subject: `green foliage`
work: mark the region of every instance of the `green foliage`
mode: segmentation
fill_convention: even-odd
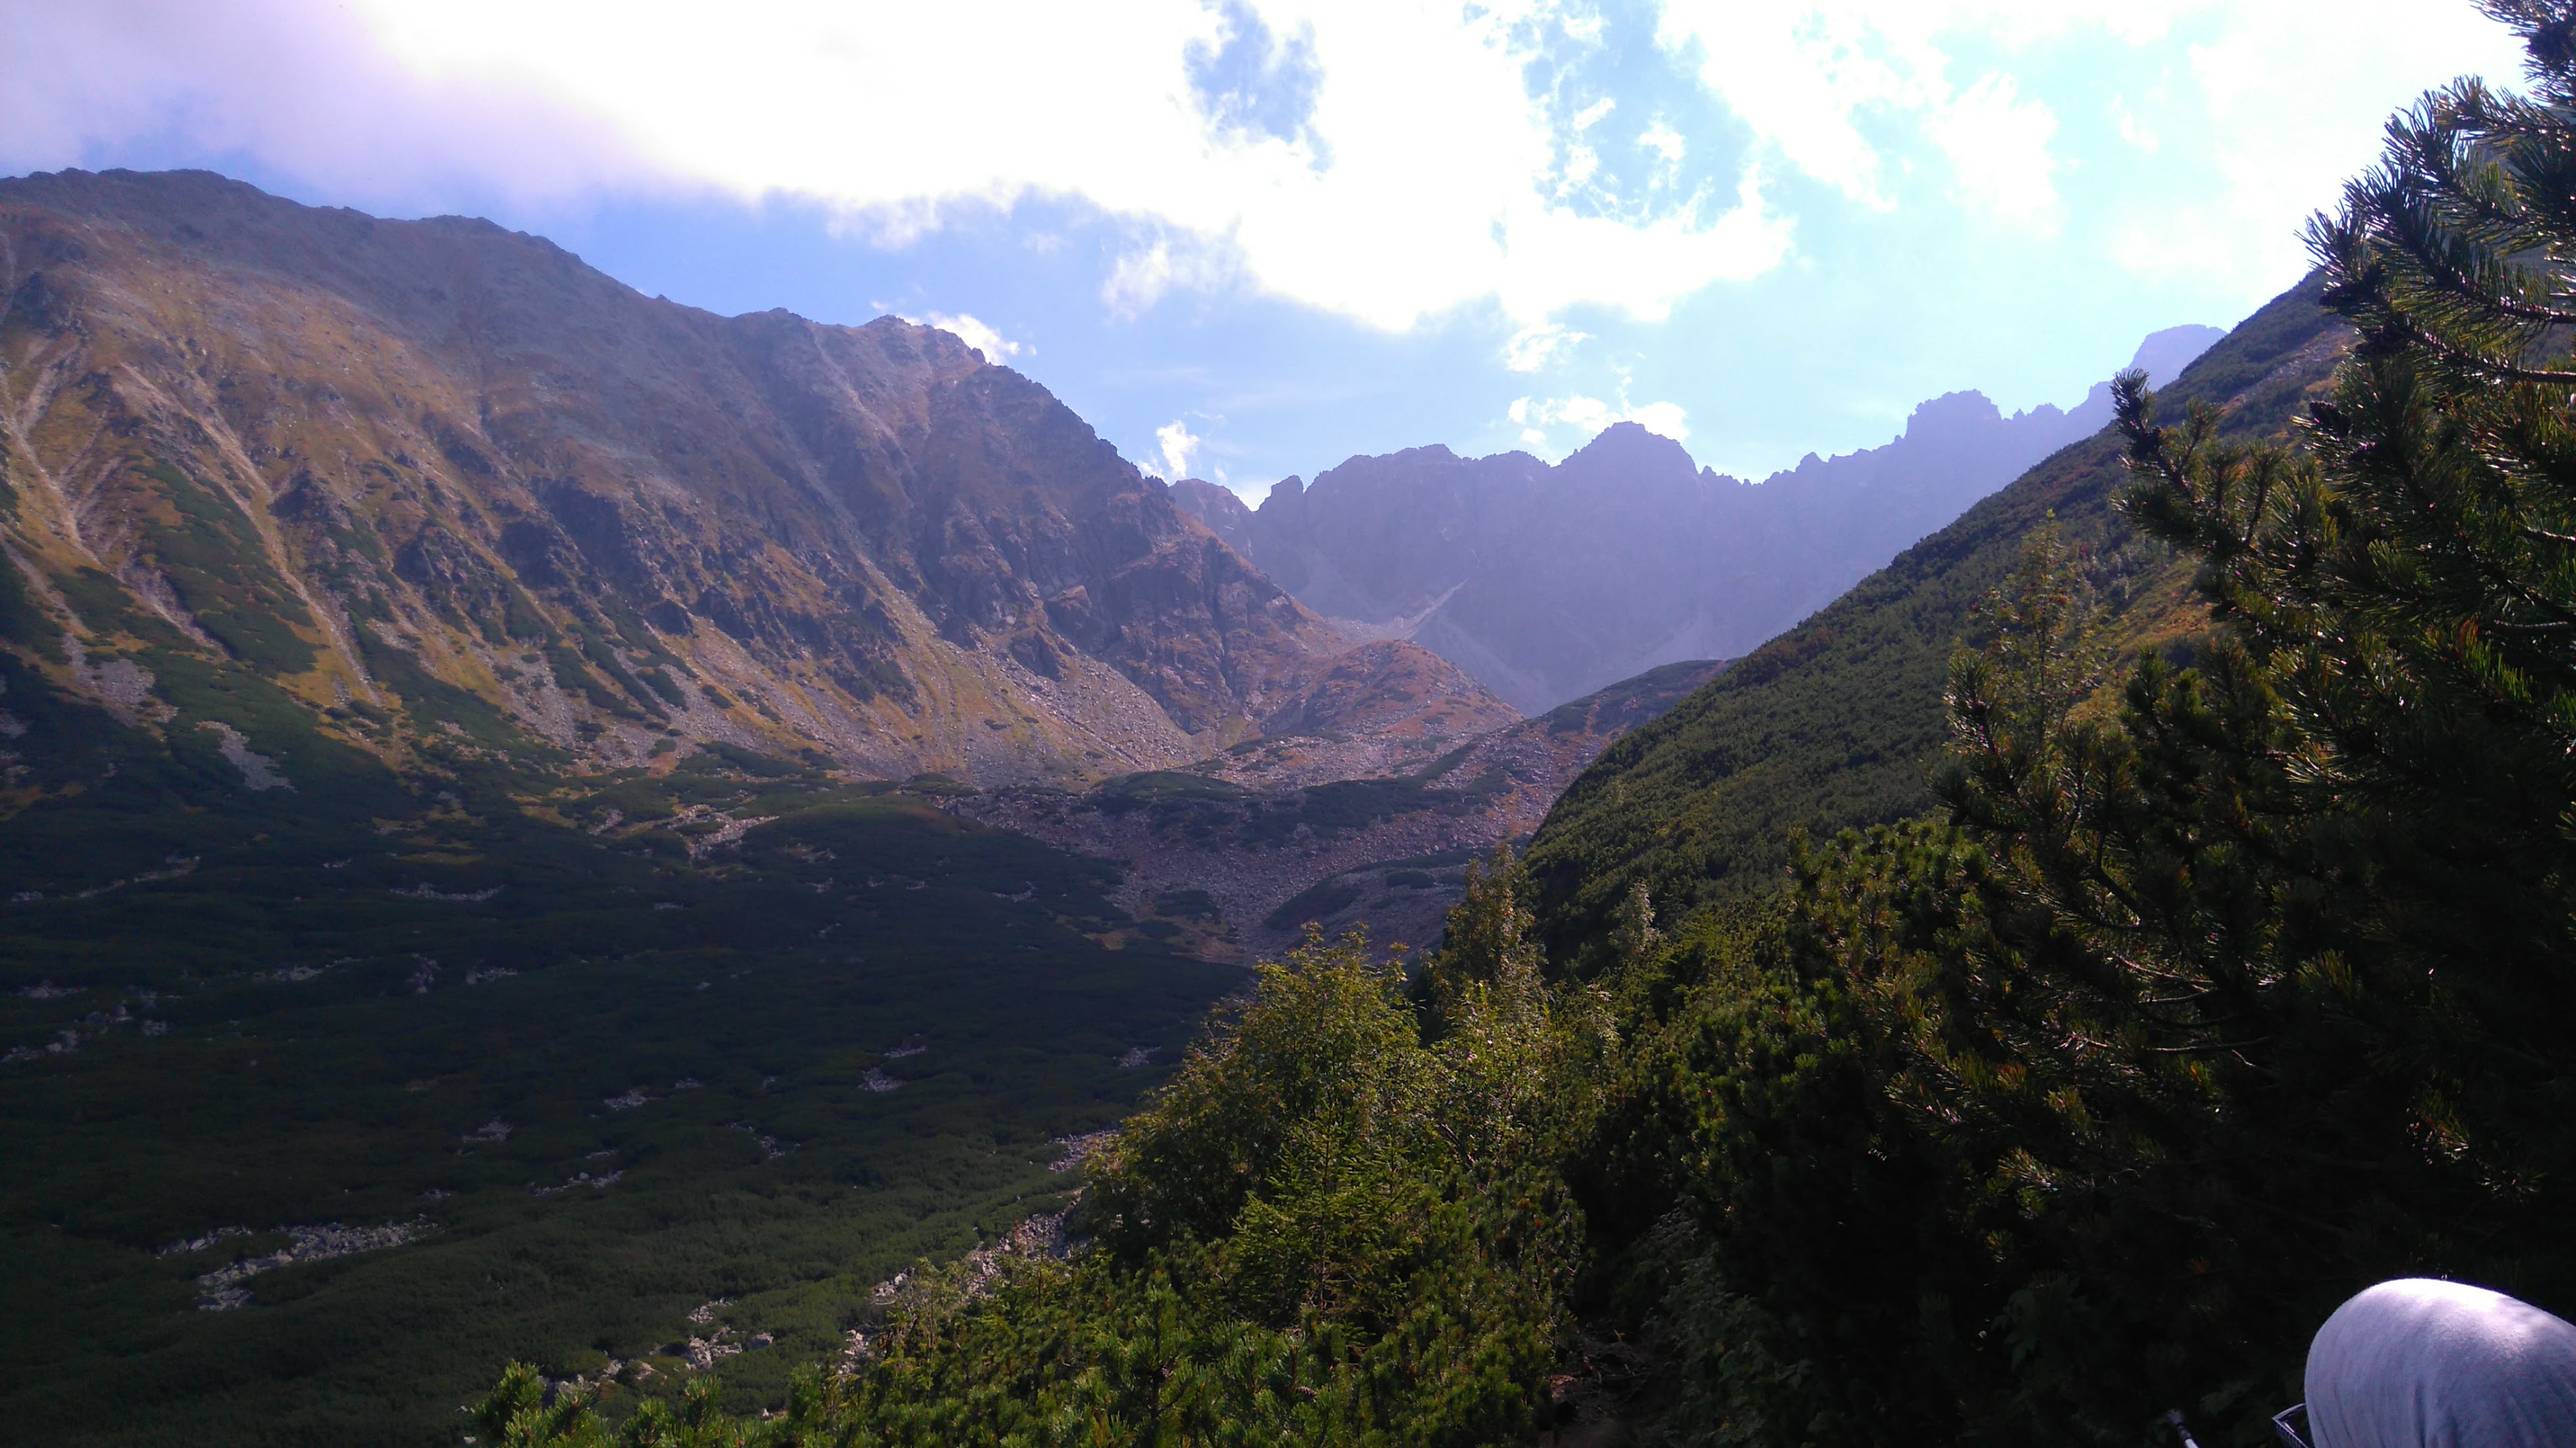
[[[1661,715],[1716,673],[1721,666],[1717,661],[1700,660],[1661,665],[1553,709],[1541,718],[1550,734],[1559,736],[1630,729]]]
[[[640,1412],[616,1432],[590,1402],[558,1397],[550,1407],[531,1371],[515,1367],[480,1412],[500,1444],[1276,1443],[1483,1444],[1529,1437],[1550,1415],[1542,1388],[1566,1338],[1563,1310],[1582,1231],[1556,1170],[1581,1105],[1558,1085],[1594,1073],[1603,1045],[1591,996],[1556,996],[1543,983],[1517,899],[1527,882],[1506,854],[1478,874],[1452,934],[1474,944],[1434,967],[1446,988],[1428,1026],[1405,995],[1405,970],[1357,937],[1308,943],[1260,969],[1254,993],[1223,1017],[1093,1170],[1084,1209],[1098,1245],[1070,1263],[1023,1262],[981,1303],[959,1272],[927,1274],[877,1340],[878,1360],[848,1379],[802,1378],[779,1416],[757,1423]]]
[[[1411,992],[1427,1009],[1435,1034],[1456,1018],[1470,994],[1504,983],[1517,995],[1527,993],[1541,976],[1543,954],[1534,937],[1536,918],[1527,907],[1530,882],[1525,868],[1506,845],[1498,845],[1490,860],[1467,865],[1464,898],[1449,912],[1441,948],[1412,984]]]
[[[2106,708],[2102,622],[2079,555],[2043,531],[1983,617],[1988,639],[1951,666],[1952,754],[1936,785],[1948,818],[1847,836],[1796,861],[1792,888],[1766,924],[1693,936],[1614,976],[1639,1018],[1585,1195],[1629,1200],[1634,1290],[1660,1299],[1684,1436],[1743,1443],[2136,1442],[2177,1405],[2223,1441],[2262,1442],[2269,1413],[2295,1397],[2306,1340],[2333,1305],[2371,1280],[2422,1272],[2485,1281],[2562,1310],[2576,1302],[2576,1257],[2564,1234],[2576,1169],[2576,849],[2567,633],[2575,628],[2576,374],[2557,371],[2576,139],[2568,6],[2509,5],[2531,34],[2542,107],[2462,84],[2392,126],[2389,160],[2313,231],[2332,303],[2362,340],[2291,451],[2250,443],[2204,406],[2165,428],[2136,376],[2118,385],[2135,524],[2191,555],[2219,630],[2190,668],[2143,652]]]
[[[1100,787],[1095,793],[1100,811],[1114,817],[1141,808],[1157,810],[1154,817],[1159,825],[1164,818],[1159,808],[1195,801],[1233,802],[1245,798],[1250,791],[1221,779],[1178,771],[1150,771],[1120,778]]]
[[[1222,912],[1213,896],[1203,889],[1186,888],[1161,892],[1154,904],[1155,912],[1168,917],[1213,922],[1222,920]]]
[[[559,685],[583,695],[595,707],[619,716],[630,718],[640,717],[628,699],[585,662],[585,651],[559,643],[548,645],[544,651],[549,670]]]
[[[503,622],[506,637],[522,644],[543,642],[552,631],[536,602],[514,581],[507,585],[507,604]],[[356,530],[355,536],[374,542],[372,530]],[[381,553],[381,544],[376,544],[377,551]]]
[[[636,671],[636,676],[652,689],[653,693],[674,709],[685,708],[686,696],[662,666],[656,664],[647,666]]]
[[[1108,871],[1009,834],[968,827],[910,797],[748,753],[697,751],[670,774],[551,775],[522,735],[496,734],[514,758],[432,734],[415,768],[398,775],[238,663],[210,658],[149,617],[114,612],[112,584],[83,596],[84,619],[145,641],[128,653],[178,715],[162,729],[122,723],[0,651],[0,699],[21,728],[0,857],[0,1053],[31,1052],[0,1065],[0,1269],[17,1310],[0,1318],[0,1395],[17,1434],[52,1443],[453,1443],[457,1410],[515,1353],[559,1379],[621,1357],[659,1370],[612,1405],[621,1419],[688,1377],[667,1346],[705,1331],[684,1314],[717,1296],[737,1334],[777,1331],[777,1345],[729,1359],[716,1406],[744,1413],[785,1399],[792,1367],[829,1355],[873,1311],[869,1287],[920,1256],[948,1256],[1065,1192],[1052,1139],[1114,1122],[1161,1073],[1117,1067],[1138,1044],[1174,1048],[1236,971],[1088,940],[1115,920]],[[201,1313],[196,1276],[287,1244],[274,1228],[425,1222],[409,1246],[261,1272],[245,1309]],[[697,859],[659,823],[708,808],[772,821]],[[197,720],[230,722],[294,784],[254,793]],[[257,1233],[162,1257],[158,1249],[223,1226]],[[506,1139],[466,1139],[498,1116],[513,1126]],[[602,1102],[639,1087],[647,1103],[617,1112]]]
[[[723,741],[707,741],[699,744],[697,758],[704,761],[701,769],[720,766],[759,779],[782,779],[794,777],[798,772],[794,765]]]
[[[471,741],[486,748],[509,749],[532,763],[559,762],[559,753],[528,737],[498,708],[481,695],[438,679],[410,652],[386,642],[367,628],[353,631],[368,671],[391,691],[416,725],[426,730],[452,722]]]

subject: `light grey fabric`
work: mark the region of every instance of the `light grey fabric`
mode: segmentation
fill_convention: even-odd
[[[2318,1331],[2304,1372],[2313,1448],[2576,1448],[2576,1325],[2509,1296],[2464,1284],[2428,1279],[2403,1279],[2373,1286],[2344,1303]]]

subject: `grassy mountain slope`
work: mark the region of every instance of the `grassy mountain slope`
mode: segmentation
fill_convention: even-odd
[[[2090,549],[2133,638],[2190,629],[2187,575],[2161,551],[2138,542],[2111,507],[2125,476],[2117,440],[2102,434],[2062,449],[1790,631],[1747,656],[1670,712],[1612,746],[1565,794],[1535,838],[1529,856],[1552,946],[1562,951],[1597,935],[1611,908],[1641,879],[1667,913],[1774,881],[1786,859],[1791,830],[1822,834],[1916,815],[1930,804],[1927,768],[1946,737],[1942,700],[1948,656],[1972,628],[1971,609],[2007,575],[2030,531],[2053,517],[2069,539]],[[2231,429],[2276,431],[2329,374],[2349,335],[2319,308],[2314,281],[2274,299],[2199,359],[2159,396],[2171,409],[2199,400],[2229,407]]]

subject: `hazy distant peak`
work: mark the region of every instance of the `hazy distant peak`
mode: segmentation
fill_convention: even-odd
[[[1623,474],[1696,476],[1701,470],[1681,443],[1656,433],[1634,421],[1620,421],[1609,426],[1560,465],[1570,476],[1615,469]]]
[[[2001,410],[1980,391],[1964,390],[1929,399],[1918,405],[1908,419],[1904,437],[1918,441],[1957,436],[1988,428],[2002,421]]]
[[[1581,452],[1589,452],[1598,448],[1620,448],[1661,445],[1668,447],[1679,447],[1678,443],[1633,420],[1622,420],[1608,425]]]
[[[2045,403],[2008,415],[1985,393],[1967,388],[1921,402],[1892,442],[1832,458],[1812,454],[1758,486],[1699,467],[1682,444],[1633,421],[1614,423],[1555,466],[1520,451],[1466,459],[1438,446],[1347,459],[1313,480],[1282,479],[1256,514],[1212,486],[1176,485],[1175,502],[1313,609],[1381,636],[1408,637],[1469,672],[1529,714],[1666,661],[1742,655],[2052,453],[2109,425],[2113,411],[2107,382],[2072,409]],[[2181,326],[2148,337],[2138,356],[2160,378],[2181,370],[2217,333]]]
[[[2162,388],[2176,378],[2193,362],[2226,334],[2220,328],[2191,324],[2164,329],[2151,334],[2143,341],[2130,364],[2132,368],[2146,370],[2150,388]]]

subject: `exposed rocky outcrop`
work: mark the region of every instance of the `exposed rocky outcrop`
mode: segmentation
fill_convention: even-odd
[[[1669,709],[1719,673],[1720,662],[1696,661],[1668,665],[1406,767],[1387,754],[1369,769],[1352,753],[1311,737],[1247,745],[1189,770],[1117,779],[1080,794],[1035,787],[1004,788],[949,801],[956,813],[1119,863],[1124,880],[1113,897],[1149,935],[1214,958],[1248,959],[1276,954],[1298,940],[1309,920],[1335,931],[1364,924],[1380,944],[1434,945],[1463,889],[1463,866],[1498,843],[1533,834],[1563,790],[1614,741]]]

